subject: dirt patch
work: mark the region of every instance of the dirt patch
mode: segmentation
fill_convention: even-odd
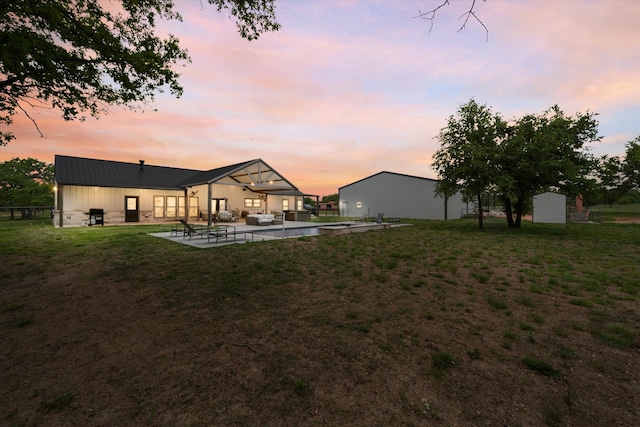
[[[613,305],[598,305],[569,288],[548,288],[549,279],[529,281],[546,273],[541,264],[552,262],[533,249],[505,261],[504,254],[494,248],[492,265],[475,265],[469,257],[435,248],[440,239],[458,239],[441,233],[408,242],[416,231],[403,231],[404,237],[343,236],[332,240],[317,238],[229,248],[223,252],[170,248],[176,252],[166,264],[156,264],[151,256],[140,250],[103,257],[56,255],[52,257],[10,256],[3,265],[0,366],[2,370],[0,421],[7,425],[160,425],[164,426],[211,425],[486,425],[523,426],[566,425],[635,426],[640,415],[637,331],[638,302],[620,295]],[[580,250],[579,245],[563,242],[566,251]],[[473,245],[468,253],[492,250]],[[609,323],[627,327],[608,328]]]
[[[615,223],[624,224],[640,224],[640,218],[636,218],[632,219],[618,219],[615,221],[614,221]]]

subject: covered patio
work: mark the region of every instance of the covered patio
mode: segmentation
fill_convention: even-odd
[[[214,224],[214,213],[218,210],[212,205],[215,199],[214,186],[218,185],[229,186],[233,188],[240,188],[249,195],[256,196],[264,204],[263,213],[271,211],[283,211],[282,205],[277,203],[284,197],[293,197],[293,209],[289,209],[293,214],[293,221],[297,221],[301,210],[297,208],[302,204],[303,197],[314,197],[318,200],[319,196],[306,194],[302,192],[292,183],[261,159],[257,159],[252,161],[223,168],[202,172],[181,184],[184,188],[186,201],[189,201],[188,193],[197,193],[199,187],[206,187],[207,197],[207,204],[206,219],[209,226]],[[269,196],[279,196],[274,202],[276,206],[271,206]],[[189,205],[184,211],[189,212]]]

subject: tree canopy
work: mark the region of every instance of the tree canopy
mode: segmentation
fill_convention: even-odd
[[[323,203],[332,202],[339,203],[339,193],[333,193],[335,194],[327,195],[326,195],[322,197],[322,201]]]
[[[599,180],[598,193],[598,200],[611,205],[620,199],[627,190],[625,183],[625,178],[621,160],[616,156],[608,156],[606,155],[598,160],[597,176]]]
[[[636,190],[640,190],[640,135],[635,140],[628,142],[625,159],[622,165],[627,187]]]
[[[182,20],[172,0],[121,0],[117,2],[107,2],[99,0],[70,0],[18,1],[0,0],[0,127],[0,146],[15,138],[12,133],[1,128],[10,126],[15,114],[20,110],[37,125],[28,108],[55,108],[61,110],[64,120],[83,119],[85,113],[94,116],[105,114],[107,105],[122,105],[134,108],[153,101],[155,94],[167,88],[176,96],[181,96],[183,89],[178,81],[179,74],[174,70],[174,65],[189,62],[188,51],[181,47],[177,38],[172,35],[162,38],[155,34],[157,19]],[[206,0],[219,12],[227,11],[234,20],[241,36],[249,40],[257,39],[264,32],[278,30],[280,26],[275,17],[274,0]]]
[[[451,116],[437,138],[443,144],[433,157],[433,166],[440,179],[436,188],[439,193],[447,196],[461,189],[465,195],[477,197],[480,229],[482,226],[482,193],[491,190],[499,194],[504,201],[508,225],[512,227],[520,227],[524,207],[536,192],[553,188],[576,195],[586,190],[595,181],[592,176],[596,162],[587,150],[586,144],[599,140],[598,134],[598,124],[593,113],[577,114],[572,117],[565,114],[558,106],[554,106],[540,114],[529,114],[508,124],[488,107],[479,105],[473,99],[460,107],[456,116]],[[512,206],[516,216],[514,222]]]
[[[54,166],[50,164],[31,158],[21,159],[15,158],[0,164],[0,206],[6,207],[29,206],[52,206],[54,201],[53,196],[54,170]]]
[[[609,204],[610,206],[615,203],[638,203],[640,192],[640,135],[633,140],[627,143],[625,156],[605,155],[595,160],[597,165],[595,176],[596,179],[591,193],[587,193],[589,201],[595,204]]]
[[[497,114],[492,112],[491,108],[485,105],[479,105],[473,98],[467,103],[460,106],[456,114],[449,117],[446,127],[441,130],[437,138],[442,144],[440,149],[434,154],[432,166],[441,179],[436,186],[437,193],[448,197],[461,189],[467,197],[476,197],[479,206],[478,211],[482,213],[482,199],[481,194],[495,184],[498,178],[497,174],[498,168],[496,162],[499,142],[504,138],[507,127],[506,122]],[[479,217],[479,229],[484,228],[481,213]]]
[[[498,163],[500,179],[496,182],[498,191],[503,197],[509,226],[519,227],[525,205],[538,191],[553,188],[572,194],[581,194],[590,184],[589,177],[594,167],[594,160],[584,148],[587,143],[597,141],[598,124],[592,113],[578,114],[574,117],[567,116],[557,105],[538,115],[534,114],[525,115],[510,126],[508,136],[500,146]],[[512,199],[515,200],[515,222],[512,222]]]

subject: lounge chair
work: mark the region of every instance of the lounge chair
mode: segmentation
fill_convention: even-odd
[[[194,236],[203,237],[208,236],[209,232],[210,231],[206,228],[201,227],[197,228],[187,223],[183,218],[178,221],[183,225],[184,229],[183,234],[183,238],[188,235],[190,240]]]

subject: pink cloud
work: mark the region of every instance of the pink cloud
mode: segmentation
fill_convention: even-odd
[[[452,2],[451,11],[441,15],[430,36],[425,22],[412,18],[423,4],[414,2],[276,2],[284,30],[249,43],[238,36],[233,22],[205,5],[201,12],[199,2],[177,2],[186,22],[163,23],[159,30],[176,34],[190,51],[193,62],[180,70],[186,94],[179,100],[162,93],[156,101],[157,112],[134,113],[117,108],[98,121],[64,123],[56,112],[38,111],[37,120],[47,138],[41,140],[25,117],[18,117],[14,128],[19,140],[0,148],[0,160],[30,156],[51,162],[55,153],[128,161],[144,158],[149,164],[206,169],[260,157],[306,191],[324,194],[336,193],[338,187],[383,170],[434,178],[428,164],[439,144],[433,138],[460,104],[473,97],[509,117],[540,111],[558,102],[567,113],[589,110],[602,112],[601,121],[625,115],[640,99],[639,31],[635,22],[640,2],[522,2],[479,2],[479,13],[491,31],[488,44],[481,26],[470,23],[464,32],[455,33],[461,23],[457,20],[462,2]],[[625,145],[618,135],[632,134],[637,128],[615,128],[614,136],[604,139],[612,148]]]

